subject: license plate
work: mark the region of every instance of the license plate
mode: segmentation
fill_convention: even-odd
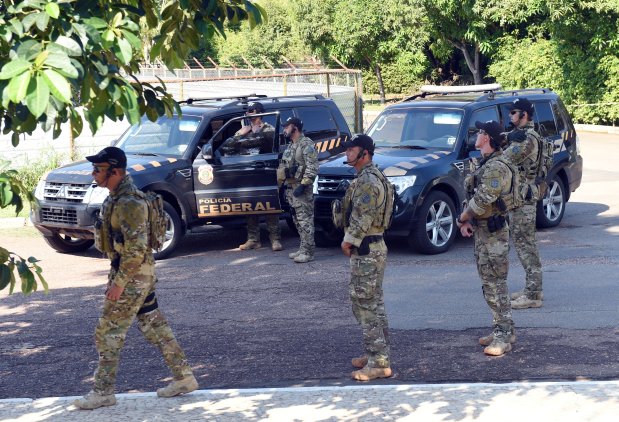
[[[63,208],[59,207],[51,207],[51,212],[54,214],[63,214]]]

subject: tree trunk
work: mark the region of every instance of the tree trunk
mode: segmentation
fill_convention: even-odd
[[[482,78],[480,72],[479,66],[480,56],[479,44],[475,44],[475,50],[473,54],[475,56],[471,58],[471,54],[468,49],[466,43],[462,42],[452,42],[452,45],[461,50],[463,53],[465,60],[470,71],[473,76],[474,82],[476,84],[482,84]]]
[[[376,74],[379,91],[380,97],[380,102],[381,104],[385,104],[385,91],[381,73],[380,67],[377,63],[375,66],[375,74]]]

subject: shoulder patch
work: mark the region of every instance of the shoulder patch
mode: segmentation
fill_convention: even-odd
[[[515,145],[512,149],[513,152],[517,154],[518,153],[519,153],[521,149],[519,145]]]
[[[362,196],[361,201],[362,203],[366,204],[370,202],[371,200],[370,195],[367,193],[366,193]]]
[[[492,179],[490,183],[491,187],[496,188],[500,187],[499,186],[499,180],[497,179]]]

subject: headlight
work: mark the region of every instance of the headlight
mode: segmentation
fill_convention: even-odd
[[[413,186],[416,179],[416,175],[406,176],[388,177],[389,181],[394,184],[396,193],[400,194],[406,189]]]
[[[42,176],[37,185],[34,192],[34,195],[37,200],[43,200],[44,198],[44,192],[46,183],[46,179],[49,173],[49,171]]]
[[[92,205],[102,204],[109,194],[109,189],[91,185],[88,189],[84,197],[83,202]]]

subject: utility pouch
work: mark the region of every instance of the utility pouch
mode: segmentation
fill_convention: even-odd
[[[489,233],[493,233],[501,229],[505,226],[506,221],[504,216],[498,215],[493,215],[488,218],[487,222],[488,228]]]
[[[111,260],[111,267],[116,271],[120,270],[119,269],[120,261],[120,257],[121,256],[117,255]]]
[[[333,223],[335,227],[340,229],[344,227],[344,218],[342,208],[342,202],[338,199],[336,199],[331,202],[332,218]]]

